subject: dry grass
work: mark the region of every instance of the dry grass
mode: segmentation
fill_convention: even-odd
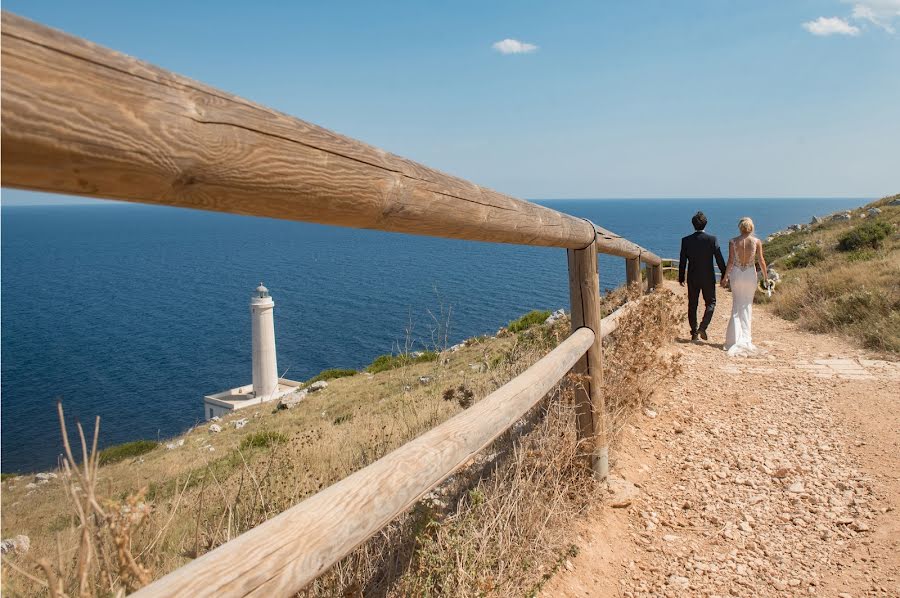
[[[338,379],[290,411],[272,412],[269,405],[224,419],[220,434],[211,434],[204,425],[183,435],[184,444],[171,450],[160,448],[120,463],[99,468],[96,453],[86,450],[81,460],[66,458],[69,470],[82,472],[30,491],[21,477],[6,481],[3,490],[3,536],[28,533],[33,547],[29,555],[4,557],[3,588],[5,595],[66,595],[114,595],[129,591],[246,531],[454,415],[526,369],[567,335],[567,321],[497,338],[475,339],[457,353],[444,353],[434,362],[409,365],[371,376],[367,374]],[[309,589],[313,594],[461,595],[523,593],[537,586],[572,546],[566,523],[596,503],[596,483],[581,470],[571,410],[571,385],[567,383],[527,422],[490,449],[491,458],[484,458],[356,551]],[[670,298],[661,292],[646,298],[634,313],[620,322],[621,340],[611,342],[607,356],[607,387],[614,421],[622,421],[633,406],[640,405],[655,382],[641,371],[665,375],[673,365],[655,348],[674,324]],[[606,298],[606,311],[625,300],[622,290]],[[238,430],[231,421],[248,417],[250,422]],[[420,375],[432,378],[428,384],[419,384]],[[626,383],[629,394],[619,394]],[[264,437],[278,442],[257,442]]]
[[[864,347],[886,353],[900,353],[900,234],[896,231],[900,221],[900,208],[886,205],[900,196],[886,198],[855,211],[851,222],[830,222],[818,225],[809,230],[776,238],[766,246],[768,251],[771,245],[775,259],[770,264],[782,274],[783,279],[770,301],[777,315],[799,323],[805,329],[816,332],[836,332],[853,338]],[[840,251],[840,240],[862,226],[876,225],[892,231],[878,246],[852,251]],[[879,216],[860,219],[867,207],[880,207],[882,212]],[[819,256],[816,260],[798,259],[814,249]],[[761,302],[767,302],[764,296],[757,296]]]

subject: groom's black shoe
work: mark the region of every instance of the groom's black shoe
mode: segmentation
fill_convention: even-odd
[[[698,334],[696,333],[692,333],[691,336],[691,341],[693,342],[697,342],[698,340]]]
[[[708,335],[706,330],[704,329],[700,329],[699,331],[699,335],[702,340],[707,341],[708,339]]]

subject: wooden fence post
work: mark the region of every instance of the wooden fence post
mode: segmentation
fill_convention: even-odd
[[[648,288],[652,290],[663,285],[663,274],[662,265],[648,265],[647,268]]]
[[[578,438],[585,444],[590,466],[597,478],[604,479],[608,476],[608,443],[606,429],[602,371],[602,351],[601,318],[597,246],[596,241],[586,248],[577,250],[568,249],[568,258],[571,311],[571,323],[573,332],[581,327],[588,327],[595,332],[595,341],[572,370],[584,376],[584,382],[576,387],[576,406]]]
[[[626,283],[629,288],[636,282],[641,284],[641,273],[640,258],[626,258],[625,262],[626,264]]]

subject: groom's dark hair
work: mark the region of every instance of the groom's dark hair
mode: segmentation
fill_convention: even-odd
[[[697,231],[703,230],[706,226],[708,222],[706,217],[702,211],[698,211],[692,218],[691,221],[694,227]]]

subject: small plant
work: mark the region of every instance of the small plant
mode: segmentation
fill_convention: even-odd
[[[847,260],[851,262],[856,262],[872,260],[879,255],[875,250],[871,249],[861,249],[849,252],[848,252],[846,256]]]
[[[358,374],[357,370],[335,368],[333,369],[328,369],[324,370],[315,376],[306,381],[305,385],[309,385],[319,381],[326,381],[339,378],[352,376]]]
[[[349,414],[344,414],[337,417],[333,420],[333,424],[336,426],[346,422],[352,421],[353,417],[353,413],[347,413]]]
[[[882,244],[883,240],[891,234],[892,230],[892,225],[883,220],[876,220],[858,225],[840,237],[838,244],[838,249],[842,251],[852,251],[864,248],[878,249]]]
[[[510,322],[508,326],[508,331],[515,333],[523,331],[533,326],[541,324],[546,321],[551,314],[551,311],[539,310],[533,310],[517,319]]]
[[[271,431],[261,431],[249,435],[242,439],[239,447],[243,450],[255,448],[265,448],[286,442],[287,438],[283,433]]]
[[[443,398],[446,401],[456,401],[464,409],[470,407],[474,402],[474,391],[473,391],[465,385],[460,385],[455,388],[451,387],[444,391]]]
[[[396,355],[387,354],[379,356],[368,366],[366,367],[366,371],[373,374],[402,367],[409,365],[434,361],[438,359],[438,354],[433,351],[426,351],[417,353],[407,353]]]
[[[824,257],[824,253],[821,247],[816,244],[812,244],[805,247],[797,249],[795,253],[784,258],[783,263],[784,267],[789,268],[804,268],[820,262]]]
[[[99,465],[107,465],[145,454],[151,451],[158,446],[158,442],[147,440],[139,440],[109,447],[99,452]]]

